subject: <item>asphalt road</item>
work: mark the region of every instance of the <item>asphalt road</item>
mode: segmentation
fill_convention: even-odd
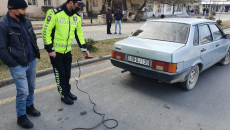
[[[132,75],[129,72],[121,73],[122,70],[111,65],[110,60],[92,64],[81,68],[82,73],[82,77],[79,82],[79,87],[89,93],[93,101],[97,103],[97,111],[107,114],[105,118],[114,118],[119,122],[119,126],[113,130],[229,130],[230,126],[229,122],[230,118],[230,105],[229,101],[230,97],[230,65],[226,66],[216,65],[205,71],[200,76],[196,88],[191,91],[185,91],[180,88],[178,83],[174,84],[168,84],[144,77]],[[76,89],[75,82],[73,80],[79,73],[78,69],[74,68],[72,71],[72,77],[71,82],[72,88],[72,92],[78,96],[78,99],[73,106],[68,106],[60,101],[60,97],[57,91],[53,74],[37,78],[36,82],[35,107],[41,111],[42,116],[37,118],[28,116],[34,124],[35,126],[33,130],[71,130],[77,127],[90,127],[95,125],[101,121],[101,117],[94,114],[92,110],[92,107],[87,96]],[[16,90],[14,84],[3,87],[0,90],[0,130],[22,130],[16,123],[15,96]],[[101,126],[94,130],[109,130],[102,126]],[[114,125],[112,121],[109,125]]]

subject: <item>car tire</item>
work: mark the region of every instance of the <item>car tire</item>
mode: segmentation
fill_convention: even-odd
[[[181,82],[181,88],[188,91],[192,90],[196,85],[197,82],[199,77],[200,71],[199,70],[199,66],[197,65],[193,67],[190,72],[186,80],[187,81]]]
[[[230,62],[230,49],[229,49],[226,55],[221,61],[220,63],[225,66],[229,64]]]

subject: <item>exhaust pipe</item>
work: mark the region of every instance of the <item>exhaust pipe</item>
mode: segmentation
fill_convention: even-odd
[[[123,71],[120,72],[123,73],[127,72],[127,70],[123,70]]]

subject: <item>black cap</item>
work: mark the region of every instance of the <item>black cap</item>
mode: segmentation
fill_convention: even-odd
[[[25,0],[8,0],[8,9],[18,9],[27,8],[28,6]]]
[[[86,4],[81,0],[69,0],[67,1],[71,1],[79,3],[82,7],[86,7]]]
[[[120,7],[117,7],[117,9],[120,9]]]

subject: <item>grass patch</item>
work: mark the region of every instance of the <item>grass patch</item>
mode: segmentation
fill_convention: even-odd
[[[91,22],[82,22],[83,26],[85,24],[91,24]],[[92,22],[92,24],[99,24],[99,22]]]
[[[118,39],[104,40],[100,41],[96,41],[96,45],[95,43],[92,49],[91,48],[90,54],[94,57],[101,57],[106,55],[110,55],[111,53],[112,46],[113,46],[115,42],[125,39],[126,38],[120,38]],[[43,70],[49,68],[53,67],[52,66],[50,62],[50,58],[49,58],[48,54],[45,49],[42,49],[40,50],[41,60],[37,60],[38,62],[37,67],[37,71]],[[72,45],[72,50],[71,52],[73,56],[73,63],[76,62],[79,57],[82,57],[81,61],[85,60],[84,59],[84,56],[77,44],[73,44],[75,45]],[[7,66],[0,61],[0,80],[8,78],[12,77]]]
[[[226,21],[223,21],[220,25],[221,28],[223,29],[230,28],[230,20]]]

